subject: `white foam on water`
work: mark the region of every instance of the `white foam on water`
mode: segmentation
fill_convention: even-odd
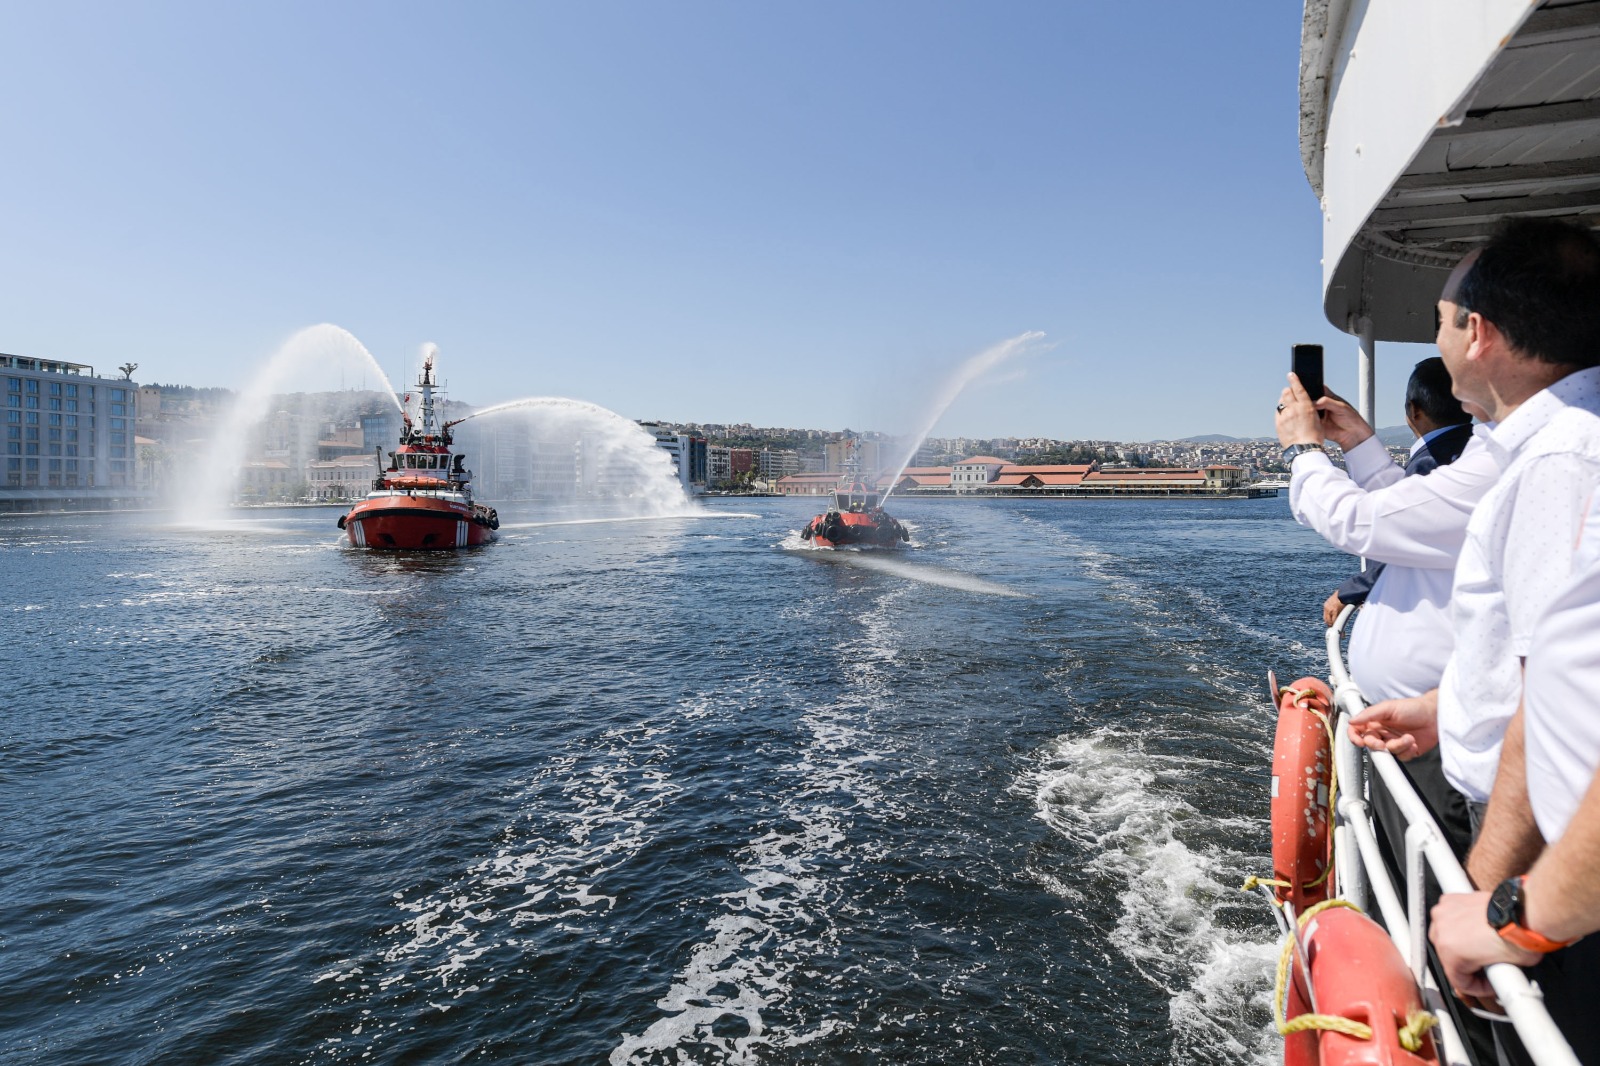
[[[832,909],[841,890],[827,874],[852,853],[851,829],[860,813],[897,817],[897,809],[868,768],[888,753],[863,725],[864,711],[888,696],[873,665],[896,654],[887,638],[893,615],[890,593],[858,618],[864,641],[849,648],[848,679],[836,703],[808,711],[799,723],[810,734],[792,762],[776,770],[793,781],[781,810],[783,830],[771,830],[746,844],[738,867],[745,886],[711,898],[722,907],[657,1005],[665,1014],[639,1033],[624,1034],[609,1056],[610,1066],[659,1061],[746,1064],[759,1062],[765,1051],[801,1046],[840,1030],[847,1022],[838,1018],[803,1019],[788,1017],[794,976],[804,973],[809,960],[826,951],[833,935]]]
[[[596,889],[596,882],[648,844],[654,820],[679,789],[656,764],[668,754],[664,745],[651,742],[662,729],[651,724],[610,733],[580,749],[557,756],[543,765],[518,801],[525,814],[497,835],[500,846],[446,885],[414,897],[396,891],[393,904],[404,916],[382,935],[390,942],[376,957],[345,960],[312,980],[342,982],[355,973],[364,977],[344,998],[356,1002],[413,988],[428,995],[431,1006],[447,1011],[452,1002],[494,986],[505,971],[478,961],[494,950],[532,951],[531,929],[549,923],[580,923],[611,911],[617,900]],[[368,1015],[358,1025],[371,1025],[364,1038],[369,1046],[412,1020],[408,1013],[389,1011],[383,1023]],[[559,780],[560,806],[536,798],[550,777]],[[362,1035],[352,1030],[343,1039]]]
[[[1269,930],[1240,931],[1220,921],[1221,908],[1240,905],[1239,883],[1262,865],[1263,857],[1229,849],[1220,844],[1193,845],[1184,838],[1211,821],[1185,797],[1182,787],[1197,776],[1204,781],[1225,780],[1226,767],[1191,758],[1157,755],[1140,750],[1138,736],[1103,728],[1086,737],[1061,737],[1046,747],[1036,768],[1017,782],[1013,790],[1032,797],[1038,818],[1082,849],[1088,858],[1082,871],[1117,889],[1122,903],[1111,938],[1113,946],[1169,997],[1175,1061],[1272,1061],[1280,1049],[1278,1037],[1266,1022],[1277,952],[1276,939]]]
[[[928,564],[890,557],[881,553],[857,553],[845,557],[849,565],[921,583],[982,595],[1013,598],[1027,598],[1028,594],[1020,590],[973,575]]]

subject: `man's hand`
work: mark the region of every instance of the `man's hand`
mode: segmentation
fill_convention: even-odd
[[[1321,423],[1323,433],[1343,450],[1347,451],[1374,435],[1374,430],[1349,403],[1331,392],[1327,392],[1325,396],[1315,401],[1315,407],[1322,415]]]
[[[1490,892],[1481,891],[1468,894],[1445,894],[1432,910],[1429,937],[1438,953],[1450,985],[1457,993],[1475,997],[1494,996],[1494,990],[1483,971],[1488,965],[1505,962],[1525,967],[1536,963],[1542,956],[1517,947],[1502,938],[1488,923],[1486,913]]]
[[[1387,700],[1373,705],[1352,718],[1348,727],[1350,739],[1356,744],[1374,751],[1386,751],[1402,760],[1409,760],[1434,748],[1438,744],[1437,711],[1438,693],[1436,689],[1420,696]]]
[[[1323,606],[1323,618],[1325,626],[1329,628],[1333,627],[1339,614],[1345,605],[1336,590],[1325,602]]]
[[[1280,445],[1284,447],[1297,443],[1312,443],[1320,445],[1324,439],[1323,429],[1315,407],[1295,374],[1289,373],[1288,378],[1289,385],[1281,392],[1279,402],[1280,406],[1276,416],[1276,429]]]

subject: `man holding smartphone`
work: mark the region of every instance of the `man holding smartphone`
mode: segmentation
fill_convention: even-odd
[[[1405,412],[1406,423],[1416,437],[1404,468],[1405,476],[1421,476],[1454,462],[1472,439],[1472,420],[1451,392],[1451,380],[1441,358],[1435,356],[1416,363],[1407,385]],[[1331,627],[1344,606],[1365,604],[1385,568],[1385,563],[1369,560],[1367,568],[1343,582],[1329,597],[1323,606],[1324,624]]]
[[[1519,218],[1505,223],[1481,251],[1468,256],[1453,272],[1439,301],[1438,347],[1454,382],[1454,392],[1471,411],[1496,423],[1489,433],[1482,428],[1456,465],[1382,490],[1390,493],[1478,470],[1487,455],[1490,481],[1463,528],[1452,527],[1441,535],[1459,554],[1449,605],[1455,648],[1438,689],[1419,696],[1381,701],[1353,719],[1348,731],[1355,742],[1408,759],[1438,744],[1449,782],[1482,810],[1491,790],[1527,788],[1524,776],[1495,781],[1503,740],[1522,697],[1522,664],[1531,654],[1533,627],[1571,573],[1572,546],[1585,507],[1600,481],[1600,243],[1589,229],[1546,219]],[[1466,869],[1481,888],[1505,887],[1526,871],[1529,858],[1514,823],[1492,817],[1480,825]],[[1494,920],[1490,914],[1463,920],[1476,904],[1447,896],[1436,910],[1432,938],[1442,957],[1470,955],[1465,945]],[[1294,381],[1280,402],[1279,432],[1286,444],[1310,444],[1332,409],[1326,397],[1314,403]],[[1557,1023],[1579,1022],[1600,991],[1587,984],[1576,997],[1545,990]],[[1600,970],[1595,945],[1581,950],[1586,960],[1576,971]],[[1317,442],[1294,461],[1316,465]]]
[[[1454,648],[1449,609],[1455,561],[1472,508],[1491,485],[1497,471],[1480,443],[1454,467],[1426,461],[1427,477],[1406,477],[1417,469],[1398,467],[1365,420],[1339,397],[1326,393],[1315,405],[1293,373],[1278,416],[1279,436],[1292,456],[1291,509],[1300,523],[1314,528],[1334,545],[1383,567],[1350,634],[1349,663],[1353,679],[1370,702],[1420,698],[1438,686]],[[1472,838],[1467,800],[1446,780],[1437,747],[1407,762],[1405,770],[1460,859],[1465,859]],[[1439,358],[1418,363],[1408,395],[1424,392],[1420,383],[1432,385],[1464,420],[1465,413],[1449,394],[1449,376]],[[1404,823],[1386,796],[1374,795],[1374,809],[1388,839],[1399,841]],[[1323,433],[1345,450],[1347,471],[1340,471],[1320,447],[1297,447],[1295,443]],[[1473,445],[1473,429],[1460,426],[1458,452]],[[1445,419],[1450,407],[1436,404]]]

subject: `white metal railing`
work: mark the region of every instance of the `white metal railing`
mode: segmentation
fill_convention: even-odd
[[[1347,737],[1347,720],[1368,705],[1345,666],[1339,637],[1356,608],[1347,605],[1325,635],[1334,697],[1333,731],[1339,788],[1335,824],[1335,860],[1338,894],[1366,910],[1371,896],[1395,944],[1421,987],[1425,1005],[1438,1016],[1444,1063],[1471,1066],[1464,1044],[1445,1007],[1439,981],[1429,964],[1426,935],[1425,869],[1430,867],[1443,893],[1468,893],[1475,890],[1427,807],[1422,802],[1394,756],[1385,752],[1366,752],[1407,824],[1403,850],[1407,887],[1403,904],[1381,855],[1363,785],[1362,750]],[[1486,973],[1508,1018],[1536,1066],[1579,1066],[1577,1058],[1545,1008],[1541,993],[1514,964],[1495,964]]]

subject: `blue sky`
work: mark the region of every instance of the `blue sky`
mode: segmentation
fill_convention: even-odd
[[[410,375],[422,342],[437,342],[453,398],[482,405],[528,395],[570,395],[640,418],[903,431],[954,365],[1002,339],[1041,329],[1052,344],[968,390],[934,431],[940,435],[1145,439],[1196,433],[1267,434],[1291,341],[1328,344],[1330,386],[1353,393],[1355,343],[1321,319],[1317,206],[1299,166],[1296,98],[1300,5],[1281,1],[1141,6],[1057,3],[23,4],[0,6],[0,351],[113,366],[132,359],[144,381],[239,387],[299,327],[330,321],[355,333],[393,376]],[[1380,423],[1397,424],[1403,380],[1426,346],[1380,346]]]

